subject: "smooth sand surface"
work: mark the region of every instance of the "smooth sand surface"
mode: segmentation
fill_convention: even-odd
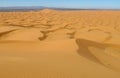
[[[45,9],[45,10],[38,11],[34,12],[0,12],[0,78],[120,78],[120,21],[120,11],[86,11],[88,10],[80,11],[61,11]]]

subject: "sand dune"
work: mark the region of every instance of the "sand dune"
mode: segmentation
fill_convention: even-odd
[[[83,56],[87,58],[88,59],[100,64],[112,69],[114,69],[118,71],[120,71],[120,60],[119,56],[120,52],[120,46],[116,45],[107,44],[103,44],[95,42],[82,39],[83,40],[77,40],[78,45],[80,45],[79,48],[78,53]]]
[[[46,9],[45,10],[34,12],[11,12],[7,13],[1,12],[0,15],[0,31],[7,32],[7,31],[17,29],[16,31],[15,31],[16,35],[13,34],[14,32],[10,32],[8,37],[2,37],[2,41],[5,38],[5,40],[25,40],[25,38],[21,37],[23,38],[18,37],[17,32],[21,31],[21,35],[22,34],[22,30],[24,31],[29,30],[30,32],[33,28],[34,30],[30,33],[34,32],[38,34],[40,33],[36,32],[37,30],[38,31],[45,36],[40,35],[40,37],[42,36],[41,40],[55,40],[68,39],[72,38],[73,39],[88,39],[94,41],[106,43],[119,44],[120,36],[120,21],[119,23],[120,17],[119,11],[82,11],[58,11]],[[38,37],[39,36],[32,36],[36,39],[30,39],[36,41]],[[15,36],[17,35],[18,38],[14,39],[13,37],[17,37]],[[23,34],[27,37],[28,34]],[[35,29],[36,31],[34,31]]]
[[[83,11],[61,11],[45,9],[45,10],[33,12],[0,12],[0,67],[0,78],[120,78],[120,21],[119,23],[120,17],[120,12],[118,11]]]
[[[2,41],[0,45],[0,70],[0,77],[2,78],[11,77],[9,78],[14,78],[18,77],[19,78],[23,77],[28,78],[34,78],[32,77],[39,78],[39,77],[46,78],[70,78],[81,78],[79,77],[88,78],[97,78],[95,77],[102,78],[100,77],[107,78],[111,78],[115,77],[118,78],[120,77],[119,72],[120,71],[119,67],[120,62],[119,58],[118,58],[112,54],[108,52],[106,52],[104,51],[108,49],[106,48],[112,45],[103,44],[95,42],[82,39],[77,39],[79,40],[60,40],[56,41],[34,42],[20,42],[16,41],[12,42]],[[120,53],[116,54],[117,55]],[[7,46],[7,50],[6,48]]]

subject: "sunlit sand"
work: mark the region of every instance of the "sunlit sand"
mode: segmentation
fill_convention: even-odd
[[[94,11],[90,10],[66,11],[53,10],[47,9],[45,9],[40,11],[22,12],[0,12],[0,78],[120,78],[120,21],[120,11],[98,11],[100,10]]]

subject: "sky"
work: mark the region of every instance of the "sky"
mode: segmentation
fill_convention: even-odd
[[[69,8],[86,8],[84,9],[88,8],[86,9],[90,8],[105,9],[120,9],[120,0],[0,0],[0,7],[4,7],[15,6],[39,6],[54,7]]]

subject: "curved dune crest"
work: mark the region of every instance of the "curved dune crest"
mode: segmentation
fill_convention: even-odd
[[[45,35],[41,33],[40,30],[36,29],[19,29],[21,30],[16,30],[4,35],[4,36],[1,37],[1,40],[6,40],[6,41],[10,40],[15,41],[13,40],[18,41],[39,41],[39,38],[43,37]]]
[[[62,11],[47,9],[43,9],[45,10],[38,11],[32,12],[34,11],[28,12],[0,12],[0,78],[120,78],[120,26],[119,28],[120,22],[119,23],[120,18],[120,11],[82,11],[84,10],[78,11]]]
[[[119,44],[120,44],[120,33],[119,29],[120,21],[119,23],[120,17],[120,12],[118,11],[82,11],[84,10],[78,11],[61,11],[49,9],[42,9],[44,10],[33,12],[11,12],[7,13],[1,12],[0,15],[0,29],[1,31],[9,29],[23,29],[21,28],[30,29],[28,28],[39,29],[40,31],[44,31],[44,39],[42,36],[41,40],[43,41],[47,39],[48,41],[50,37],[50,41],[51,40],[60,40],[61,38],[64,39],[76,39],[80,38],[87,39],[94,41],[106,43]],[[74,31],[73,33],[63,33],[62,32],[63,28],[66,32],[69,30],[70,31]],[[60,35],[64,37],[56,37],[55,36],[57,35],[59,36]],[[65,36],[69,34],[73,36]],[[37,37],[38,36],[33,36],[36,37],[35,39],[35,41]],[[25,39],[24,37],[23,41]],[[52,36],[51,34],[52,32]],[[31,30],[30,31],[31,33]],[[58,33],[59,32],[61,33]]]
[[[119,49],[117,46],[117,51],[115,45],[109,44],[107,44],[99,43],[87,40],[81,39],[79,39],[77,40],[76,41],[79,46],[79,48],[78,53],[82,56],[86,58],[87,58],[87,59],[100,64],[104,65],[106,67],[110,68],[114,70],[120,71],[120,48],[119,50],[120,46],[119,44]]]

